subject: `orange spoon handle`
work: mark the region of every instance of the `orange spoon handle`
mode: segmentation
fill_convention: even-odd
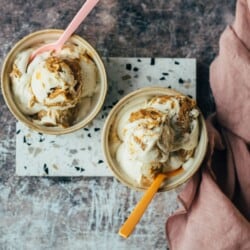
[[[182,167],[180,168],[175,170],[171,172],[164,174],[158,174],[157,176],[151,185],[145,193],[132,212],[120,229],[119,233],[122,237],[126,238],[130,235],[141,218],[152,199],[159,188],[161,184],[164,180],[165,178],[177,175],[183,171]]]
[[[119,234],[125,238],[126,238],[131,234],[134,229],[134,228],[139,221],[143,214],[146,209],[163,181],[166,177],[167,176],[163,174],[159,174],[155,179],[149,188],[145,193],[132,212],[126,221],[120,229],[119,232]]]

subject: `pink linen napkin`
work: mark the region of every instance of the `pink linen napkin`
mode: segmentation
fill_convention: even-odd
[[[207,155],[200,172],[193,177],[179,196],[183,208],[179,210],[168,219],[166,225],[166,232],[170,248],[175,250],[225,249],[229,250],[250,249],[250,0],[238,0],[236,10],[236,16],[234,24],[226,28],[221,37],[219,54],[210,67],[210,81],[216,105],[216,113],[207,119],[207,125],[209,137],[209,143]]]

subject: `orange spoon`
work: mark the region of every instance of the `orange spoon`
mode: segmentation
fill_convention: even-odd
[[[157,191],[161,185],[161,184],[165,179],[170,177],[175,176],[183,172],[183,168],[181,167],[169,173],[162,173],[157,175],[157,176],[147,191],[146,191],[141,199],[136,206],[120,229],[119,233],[122,237],[127,238],[132,232],[137,224],[140,220],[146,209]]]

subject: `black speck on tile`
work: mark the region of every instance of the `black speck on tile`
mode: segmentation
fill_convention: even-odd
[[[127,65],[126,63],[126,68],[127,70],[131,70],[132,68],[132,66],[129,62]]]
[[[40,132],[37,134],[42,135],[44,134]]]
[[[26,144],[29,146],[33,145],[32,144],[28,142]]]
[[[25,171],[27,168],[27,166],[24,166]]]
[[[77,166],[75,166],[75,169],[80,172],[86,171],[85,170],[85,169]]]
[[[46,163],[45,163],[43,167],[44,171],[48,176],[49,173],[49,169]]]
[[[171,89],[172,88],[169,84],[168,88]]]
[[[177,61],[173,62],[177,65],[181,64]]]
[[[90,138],[91,138],[91,134],[89,133],[86,135]]]
[[[150,65],[155,65],[155,58],[151,58],[150,63]]]
[[[20,129],[16,131],[16,134],[18,134],[22,131]]]
[[[42,136],[39,140],[39,142],[41,142],[45,141],[45,138],[43,137]]]
[[[160,80],[166,80],[166,78],[165,77],[161,77]]]
[[[104,119],[105,117],[105,115],[103,115],[102,114],[101,119]]]
[[[25,136],[23,136],[23,143],[26,143],[27,141]]]
[[[99,160],[98,163],[99,164],[103,163],[104,161],[103,160]]]
[[[89,129],[88,128],[84,128],[85,131],[89,131]]]
[[[134,66],[133,71],[137,72],[139,69],[140,68],[135,67]]]
[[[141,59],[137,59],[138,62],[141,62]]]
[[[94,128],[94,130],[95,132],[100,131],[100,128]]]
[[[51,141],[49,142],[51,143],[55,143],[55,141],[53,140]]]
[[[178,82],[181,84],[185,83],[183,82],[185,81],[181,78],[180,77]]]
[[[163,72],[162,75],[167,76],[170,74],[166,72]]]
[[[88,146],[88,150],[91,151],[92,149],[92,147],[90,146]]]
[[[191,95],[186,95],[189,97],[192,99],[193,99],[193,96]]]

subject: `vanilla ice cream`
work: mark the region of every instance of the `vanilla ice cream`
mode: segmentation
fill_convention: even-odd
[[[198,143],[199,135],[199,120],[198,122],[199,113],[195,101],[183,95],[176,95],[170,96],[166,95],[152,98],[142,105],[128,109],[118,121],[117,128],[117,134],[121,144],[117,147],[116,156],[117,162],[126,174],[140,184],[147,185],[151,183],[157,173],[172,171],[180,167],[187,168],[192,164],[195,149]]]
[[[35,48],[28,49],[18,54],[14,62],[11,74],[12,88],[14,99],[21,112],[30,117],[33,122],[46,126],[65,127],[70,127],[77,119],[81,109],[81,117],[87,114],[91,104],[91,98],[98,89],[98,78],[96,65],[83,47],[72,43],[67,43],[60,52],[45,52],[36,56],[29,64],[29,58],[32,52]]]

